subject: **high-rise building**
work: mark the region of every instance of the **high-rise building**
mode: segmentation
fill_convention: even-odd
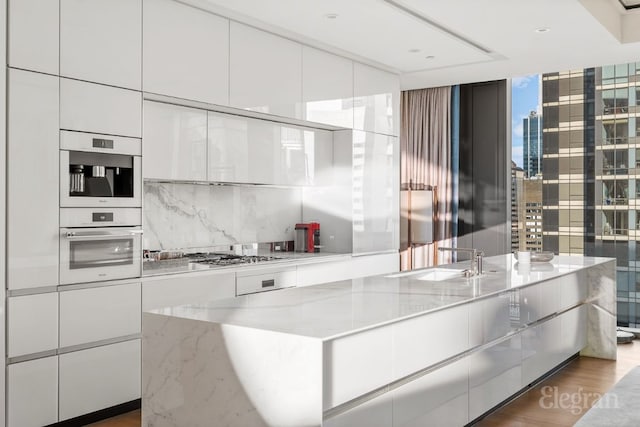
[[[579,254],[615,257],[617,261],[618,324],[636,327],[640,324],[640,247],[635,243],[640,237],[640,62],[574,71],[547,74],[543,75],[543,114],[545,119],[543,130],[543,245],[545,250],[552,250],[562,254]]]
[[[516,165],[516,163],[512,161],[511,168],[511,248],[512,252],[520,250],[520,242],[522,238],[524,225],[521,219],[521,214],[524,210],[523,193],[524,170]]]
[[[536,176],[542,173],[542,141],[542,128],[543,130],[542,116],[538,115],[536,111],[531,111],[528,117],[523,118],[523,166],[526,177],[531,178]]]
[[[521,240],[521,249],[532,251],[543,251],[543,214],[542,183],[542,178],[538,176],[533,178],[525,178],[523,182],[523,201],[524,207],[521,211],[522,218],[521,221],[524,225]]]

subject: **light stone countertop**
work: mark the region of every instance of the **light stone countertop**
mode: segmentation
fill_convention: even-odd
[[[327,252],[313,253],[281,252],[265,252],[259,251],[257,255],[264,256],[272,256],[280,259],[256,263],[246,264],[240,264],[225,266],[220,266],[200,264],[191,262],[188,257],[158,261],[145,261],[143,264],[143,277],[150,277],[201,272],[211,272],[235,270],[240,270],[249,268],[266,267],[290,264],[295,265],[344,259],[351,259],[352,254],[348,253],[331,253]]]
[[[150,312],[174,317],[267,330],[327,340],[433,311],[483,298],[516,288],[550,280],[586,268],[615,261],[613,258],[556,256],[550,263],[520,264],[509,254],[484,258],[484,275],[467,279],[461,277],[439,281],[425,280],[425,274],[435,269],[415,270],[411,272],[354,279],[319,285],[252,294],[234,298],[160,309]],[[461,270],[468,267],[468,261],[439,267],[437,271],[456,269]]]

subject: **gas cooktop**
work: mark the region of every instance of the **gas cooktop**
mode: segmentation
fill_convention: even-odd
[[[261,256],[239,255],[220,253],[193,253],[187,255],[191,262],[210,265],[221,266],[244,264],[250,264],[282,259],[281,258],[270,256]]]

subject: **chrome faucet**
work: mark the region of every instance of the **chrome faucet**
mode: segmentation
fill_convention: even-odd
[[[470,269],[465,271],[465,276],[469,277],[473,276],[477,276],[483,274],[483,260],[484,252],[473,248],[462,248],[444,247],[440,247],[439,250],[441,251],[462,252],[466,252],[471,254],[471,264]]]

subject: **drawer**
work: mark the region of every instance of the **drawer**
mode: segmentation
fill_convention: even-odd
[[[142,284],[142,307],[144,311],[166,307],[187,304],[198,304],[203,302],[235,297],[235,272],[209,274],[208,276],[203,274],[190,276],[184,275],[177,275],[172,277],[147,280]]]
[[[296,268],[289,268],[291,269],[271,271],[259,274],[249,275],[245,276],[237,272],[236,281],[236,295],[241,295],[272,290],[281,288],[292,287],[296,285]]]
[[[133,340],[65,354],[59,355],[59,415],[61,421],[81,415],[131,401],[140,398],[141,358],[141,349],[140,340]]]
[[[60,208],[60,227],[74,227],[119,226],[137,226],[142,225],[141,217],[142,213],[140,208]]]
[[[140,138],[142,126],[142,96],[140,92],[85,82],[60,78],[60,129],[71,130],[113,135],[119,135]]]
[[[36,353],[49,350],[55,350],[58,346],[58,292],[14,297],[8,298],[8,356],[12,357]]]
[[[38,427],[53,424],[58,421],[58,356],[52,356],[20,363],[12,364],[7,367],[7,427]]]
[[[60,348],[140,333],[141,329],[141,290],[140,283],[128,284],[67,291],[60,292]]]

